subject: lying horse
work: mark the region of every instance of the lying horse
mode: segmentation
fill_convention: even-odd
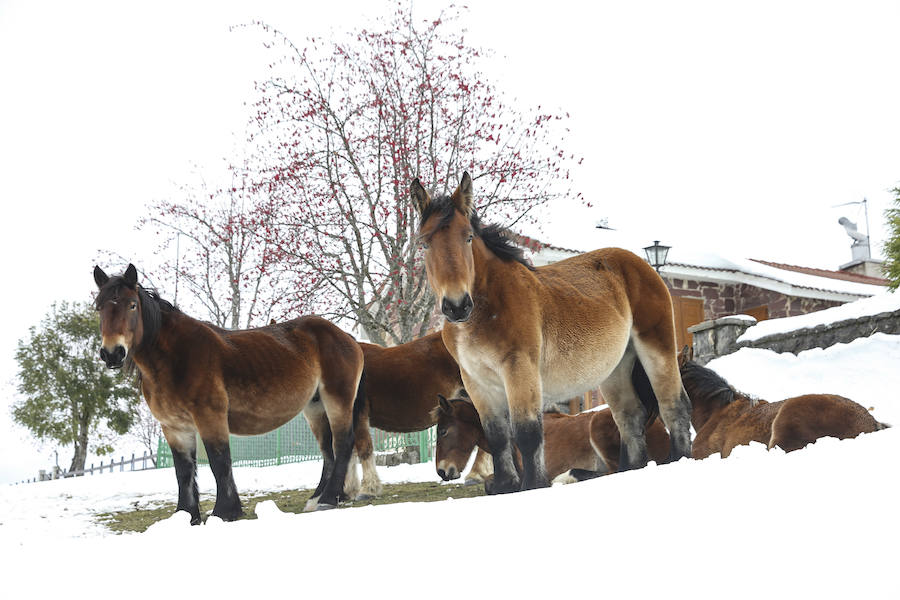
[[[419,238],[423,246],[427,278],[446,320],[442,333],[443,342],[460,367],[462,380],[480,415],[492,454],[495,474],[492,492],[507,492],[549,485],[544,460],[542,405],[562,401],[599,387],[610,406],[622,438],[621,469],[643,467],[649,459],[644,429],[648,416],[629,378],[636,361],[645,369],[658,400],[659,412],[671,435],[670,460],[691,455],[690,404],[681,382],[676,358],[675,327],[671,298],[665,283],[646,261],[626,250],[613,248],[598,250],[537,268],[530,265],[519,248],[495,225],[483,225],[475,211],[471,177],[465,173],[453,195],[432,198],[417,179],[411,184],[411,195],[420,215]],[[524,468],[521,477],[514,466],[513,447],[521,451]]]
[[[550,412],[543,413],[545,463],[548,476],[551,480],[568,481],[581,480],[619,471],[620,437],[610,410],[585,411],[573,416]],[[445,481],[456,479],[476,446],[486,450],[488,443],[478,414],[472,402],[461,398],[447,399],[441,396],[439,404],[433,413],[437,421],[436,468],[438,476]],[[653,461],[663,462],[668,458],[670,440],[665,428],[659,419],[654,418],[646,431],[649,454]],[[521,455],[517,453],[517,467],[521,469]]]
[[[355,431],[355,447],[363,472],[361,487],[353,468],[345,487],[349,496],[359,487],[359,498],[378,496],[382,488],[375,466],[370,426],[391,432],[412,432],[424,430],[436,423],[433,413],[439,395],[457,396],[463,388],[458,366],[446,349],[438,332],[404,344],[388,347],[367,343],[359,343],[365,358],[366,371],[365,388],[366,404],[361,413],[359,423]],[[480,451],[469,476],[476,480],[488,474],[489,456]]]
[[[202,439],[217,486],[216,502],[212,514],[228,521],[241,517],[243,512],[232,474],[229,434],[255,435],[274,430],[302,412],[318,431],[324,462],[321,480],[314,494],[323,509],[338,504],[353,447],[354,422],[363,406],[363,352],[353,338],[328,321],[317,317],[305,317],[255,329],[230,331],[191,318],[153,292],[138,285],[136,268],[130,264],[123,275],[109,277],[97,266],[93,275],[99,290],[94,306],[100,312],[101,358],[109,368],[136,369],[142,393],[172,450],[179,491],[177,509],[189,512],[192,525],[201,523],[196,475],[196,434]]]
[[[787,452],[800,449],[822,437],[828,436],[844,439],[883,429],[888,426],[875,420],[865,408],[845,397],[828,394],[809,394],[772,402],[751,398],[735,389],[713,370],[702,366],[692,360],[686,346],[679,357],[682,379],[693,404],[692,419],[696,434],[693,444],[693,457],[698,460],[719,452],[722,458],[728,457],[734,448],[754,441],[764,444],[770,449],[777,446]]]

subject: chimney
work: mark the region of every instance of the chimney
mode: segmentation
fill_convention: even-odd
[[[852,239],[851,248],[851,261],[841,266],[840,271],[853,273],[880,278],[884,278],[883,265],[883,261],[872,259],[869,242],[869,236],[858,231],[856,223],[852,222],[845,217],[841,217],[838,222],[843,226],[848,236]]]

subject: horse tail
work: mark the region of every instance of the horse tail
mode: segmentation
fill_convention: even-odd
[[[365,367],[364,367],[361,374],[354,402],[352,416],[352,422],[353,430],[355,431],[359,421],[360,416],[365,407],[366,399],[365,389],[366,375]]]
[[[639,398],[644,407],[647,412],[647,419],[644,427],[649,426],[659,414],[659,406],[657,397],[654,392],[648,376],[639,359],[636,358],[632,372],[632,383]]]

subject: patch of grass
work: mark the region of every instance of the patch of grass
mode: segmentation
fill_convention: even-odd
[[[434,482],[419,483],[385,484],[382,496],[367,500],[342,503],[338,508],[343,509],[365,506],[409,502],[428,502],[481,496],[485,495],[483,485],[441,484]],[[175,502],[150,505],[143,507],[136,501],[134,510],[99,513],[97,517],[98,522],[116,533],[133,532],[144,532],[150,525],[170,517],[175,511]],[[300,514],[312,493],[312,489],[301,489],[276,492],[256,496],[242,495],[242,503],[245,513],[244,519],[256,519],[255,508],[257,503],[272,499],[281,511]],[[214,507],[214,497],[201,497],[200,506],[201,514],[205,517]]]

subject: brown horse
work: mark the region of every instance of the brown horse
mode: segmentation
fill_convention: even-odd
[[[458,366],[446,349],[439,332],[390,348],[368,343],[360,343],[365,359],[366,370],[365,389],[366,405],[362,410],[355,434],[355,447],[363,474],[359,498],[378,496],[381,492],[381,485],[375,466],[372,441],[369,426],[392,432],[412,432],[424,430],[436,424],[432,412],[437,405],[438,395],[457,396],[463,388]],[[470,475],[475,478],[482,477],[484,458],[482,452]],[[355,468],[347,482],[348,490],[360,485],[354,481]]]
[[[648,263],[629,251],[614,248],[598,250],[534,269],[497,225],[484,226],[473,210],[472,181],[466,172],[453,195],[432,199],[416,178],[410,189],[420,215],[419,236],[425,250],[426,274],[447,321],[441,333],[446,347],[460,366],[463,382],[480,416],[492,452],[495,472],[494,493],[520,489],[520,479],[513,464],[513,441],[523,456],[522,488],[548,486],[543,447],[542,403],[556,403],[600,386],[623,439],[621,469],[641,467],[649,461],[644,430],[647,414],[630,379],[635,360],[643,364],[659,403],[659,412],[671,436],[670,460],[691,455],[690,404],[679,377],[672,302],[665,283]]]
[[[693,458],[702,459],[718,452],[725,459],[736,446],[749,444],[754,441],[764,444],[770,449],[777,446],[787,452],[800,449],[822,437],[851,438],[888,427],[875,420],[865,408],[845,397],[828,394],[809,394],[772,402],[751,398],[736,390],[714,371],[693,362],[686,346],[679,357],[682,379],[693,404],[692,420],[696,433],[693,448]]]
[[[586,411],[573,416],[548,411],[543,414],[545,463],[549,479],[568,482],[585,479],[617,471],[620,452],[620,435],[609,410]],[[441,397],[439,405],[433,412],[437,420],[436,467],[438,476],[446,482],[459,477],[460,468],[465,465],[474,447],[488,449],[488,443],[478,414],[471,401],[460,398],[448,400]],[[654,418],[646,431],[649,454],[652,461],[663,462],[667,459],[670,445],[668,434],[659,419]],[[521,469],[521,454],[516,452],[517,467]]]
[[[363,353],[353,338],[329,322],[317,317],[305,317],[257,329],[228,331],[191,318],[153,292],[138,285],[136,268],[130,264],[123,275],[109,277],[97,266],[93,275],[99,291],[94,304],[99,313],[102,342],[100,355],[108,367],[137,369],[142,393],[153,415],[158,419],[172,451],[179,491],[177,509],[189,512],[192,524],[201,523],[196,475],[196,433],[203,440],[218,490],[213,515],[232,521],[243,514],[232,472],[228,434],[255,435],[273,430],[303,411],[319,438],[324,460],[322,477],[314,495],[324,509],[338,503],[352,450],[354,421],[364,403],[360,381],[363,376]]]

